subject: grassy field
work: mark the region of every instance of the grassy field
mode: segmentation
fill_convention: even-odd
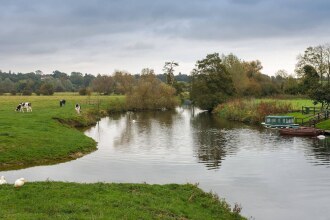
[[[89,97],[72,94],[60,93],[53,96],[0,96],[0,170],[11,169],[43,164],[55,163],[79,157],[96,149],[96,142],[84,135],[81,131],[72,128],[72,126],[83,127],[94,124],[101,115],[106,115],[108,111],[116,111],[124,109],[124,103],[125,101],[123,96],[93,96]],[[32,102],[33,112],[26,113],[15,112],[16,105],[21,102]],[[78,115],[74,109],[75,103],[79,103],[82,107],[82,114]],[[59,99],[66,99],[67,103],[64,107],[60,108],[59,103]],[[92,102],[99,101],[100,106]],[[59,122],[64,122],[65,124]]]
[[[181,185],[174,184],[164,185],[130,184],[108,184],[104,183],[86,184],[55,182],[37,182],[33,183],[27,183],[21,189],[16,189],[11,185],[0,185],[0,219],[31,219],[35,220],[40,219],[134,219],[204,219],[232,220],[245,219],[237,213],[232,212],[228,204],[224,200],[219,200],[217,196],[210,193],[205,193],[196,186],[191,184]]]

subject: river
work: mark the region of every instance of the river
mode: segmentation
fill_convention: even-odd
[[[261,220],[295,219],[304,220],[330,220],[330,143],[329,138],[322,140],[315,138],[291,137],[281,137],[274,131],[221,120],[207,113],[196,110],[179,108],[175,111],[129,113],[114,115],[103,119],[94,127],[84,133],[98,142],[98,150],[79,159],[55,165],[33,167],[25,169],[0,172],[11,182],[17,178],[24,177],[30,181],[43,181],[47,180],[91,183],[96,182],[118,182],[160,184],[173,183],[198,183],[203,190],[214,192],[231,204],[238,203],[243,207],[241,214],[252,219]]]

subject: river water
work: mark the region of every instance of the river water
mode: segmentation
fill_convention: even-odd
[[[79,159],[55,165],[41,166],[18,170],[1,172],[11,182],[20,177],[24,177],[31,181],[43,181],[47,180],[78,182],[118,182],[159,184],[174,183],[199,183],[200,187],[206,191],[215,192],[233,206],[236,201],[243,207],[241,214],[252,219],[261,220],[295,219],[304,220],[330,220],[330,139],[321,140],[314,138],[292,137],[281,137],[274,131],[221,120],[207,113],[196,110],[180,108],[172,112],[157,112],[127,113],[104,118],[94,127],[84,133],[98,141],[98,150]]]

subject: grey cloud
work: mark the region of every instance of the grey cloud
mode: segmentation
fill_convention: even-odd
[[[55,1],[39,1],[35,0],[29,1],[12,1],[2,1],[5,13],[0,16],[0,24],[8,30],[0,34],[0,43],[15,42],[19,43],[47,41],[67,41],[101,35],[109,35],[121,33],[133,34],[142,29],[148,32],[164,36],[184,38],[232,40],[234,39],[293,35],[302,31],[311,30],[321,24],[325,24],[330,21],[330,17],[327,13],[330,9],[330,3],[323,1],[292,0],[268,1],[253,0],[203,1],[194,0],[168,1],[149,1],[145,0],[139,1],[126,0],[120,1],[113,0],[109,1],[104,0],[92,1],[83,0],[79,1],[65,1],[61,0]]]
[[[133,44],[132,44],[125,47],[125,49],[132,50],[147,50],[154,49],[154,45],[142,42],[138,42]]]
[[[151,51],[162,44],[162,38],[175,47],[176,41],[185,41],[200,44],[211,41],[220,44],[245,41],[256,39],[270,39],[277,38],[294,39],[301,37],[317,36],[323,39],[330,34],[329,22],[330,24],[330,0],[320,0],[216,0],[170,0],[166,1],[160,0],[66,0],[0,0],[1,11],[0,16],[0,45],[2,58],[24,54],[28,54],[32,56],[49,54],[66,51],[78,53],[82,50],[86,53],[99,54],[103,56],[109,52],[115,53],[123,49],[122,57],[126,56],[125,51]]]

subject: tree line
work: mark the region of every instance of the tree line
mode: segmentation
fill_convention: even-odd
[[[124,80],[129,80],[128,74],[134,80],[139,78],[141,74],[134,74],[134,75],[121,71],[115,71],[115,73],[111,75],[99,75],[95,76],[87,73],[73,72],[69,74],[56,70],[51,73],[53,74],[43,74],[43,72],[39,70],[28,73],[20,73],[4,72],[0,70],[0,94],[9,93],[13,95],[19,94],[26,95],[32,95],[32,93],[39,95],[51,95],[55,92],[80,92],[82,95],[92,91],[98,92],[102,94],[109,94],[113,93],[120,94],[125,94],[125,84],[130,83]],[[179,75],[174,76],[175,81],[178,82],[188,83],[190,79],[188,75],[179,73]],[[157,74],[156,77],[164,83],[167,77],[163,74]],[[103,80],[105,82],[99,82]]]
[[[197,106],[210,111],[218,105],[230,99],[240,97],[261,97],[281,94],[296,95],[307,95],[323,106],[328,107],[330,100],[330,46],[326,44],[307,48],[302,54],[298,55],[295,73],[289,74],[284,70],[278,70],[273,77],[262,73],[263,66],[259,60],[247,61],[242,60],[233,54],[226,55],[217,53],[209,54],[204,58],[197,61],[190,75],[180,73],[177,75],[173,74],[179,63],[173,61],[165,62],[162,74],[156,74],[153,69],[143,68],[139,74],[133,74],[123,71],[116,71],[110,75],[99,75],[95,76],[91,74],[76,72],[69,74],[57,70],[50,74],[43,74],[40,70],[29,73],[8,73],[0,71],[0,94],[5,93],[29,95],[33,93],[44,95],[51,95],[55,92],[78,91],[81,95],[85,95],[96,92],[102,95],[123,94],[128,96],[128,100],[141,108],[160,108],[165,102],[165,96],[169,100],[165,106],[173,106],[174,102],[172,96],[178,96],[191,99]],[[151,103],[163,103],[155,106]]]

